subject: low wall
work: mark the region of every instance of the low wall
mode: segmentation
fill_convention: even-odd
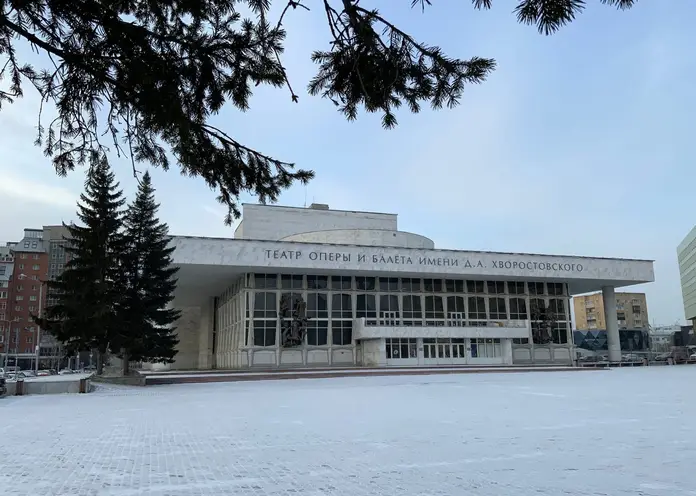
[[[7,382],[7,396],[42,394],[74,394],[90,392],[91,386],[91,380],[87,377],[79,377],[75,378],[71,377],[57,380],[39,378],[26,380],[18,382]]]

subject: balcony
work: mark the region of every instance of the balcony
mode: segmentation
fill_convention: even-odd
[[[530,338],[530,322],[526,320],[468,320],[434,319],[420,320],[415,324],[407,319],[386,319],[370,320],[363,318],[353,319],[353,335],[355,339],[360,340],[388,338],[498,338],[502,339],[515,338]]]

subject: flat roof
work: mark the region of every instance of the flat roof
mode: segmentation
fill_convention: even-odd
[[[414,250],[419,251],[423,248],[391,247],[370,245],[321,243],[315,242],[309,243],[298,241],[267,240],[259,239],[214,237],[179,235],[171,235],[172,238],[176,238],[226,241],[263,243],[275,244],[280,243],[296,243],[338,247],[357,247],[371,249],[383,249]],[[510,255],[529,256],[552,257],[567,257],[587,259],[606,260],[616,260],[654,263],[654,259],[623,258],[621,257],[599,257],[583,255],[565,254],[552,254],[521,252],[508,252],[488,251],[436,248],[431,249],[431,251],[459,253],[473,253],[495,255]],[[301,207],[284,207],[276,206],[282,208],[303,208]],[[426,236],[408,232],[412,234],[424,237]],[[324,230],[311,232],[326,232]],[[374,213],[372,212],[360,212],[363,213]],[[397,215],[395,214],[386,214],[389,215]]]
[[[601,290],[604,286],[622,287],[654,281],[653,260],[559,255],[391,247],[242,239],[213,237],[173,236],[170,243],[174,246],[173,263],[179,268],[176,300],[191,302],[219,295],[241,275],[250,272],[264,273],[313,274],[484,280],[552,281],[568,283],[570,294],[581,294]]]

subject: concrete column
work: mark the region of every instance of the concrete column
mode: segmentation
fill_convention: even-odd
[[[199,345],[198,368],[203,370],[212,368],[213,360],[212,352],[213,348],[213,319],[215,318],[213,300],[212,298],[207,298],[205,303],[201,307],[200,312],[199,335]]]
[[[621,362],[621,354],[620,341],[616,308],[616,300],[614,287],[606,286],[602,288],[604,312],[608,344],[609,362]]]

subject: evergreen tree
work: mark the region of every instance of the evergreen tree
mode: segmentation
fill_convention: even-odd
[[[415,39],[378,11],[379,6],[427,9],[433,0],[326,0],[308,3],[301,0],[205,0],[180,2],[120,0],[36,0],[0,2],[0,52],[7,62],[0,65],[0,80],[9,82],[0,89],[0,106],[22,96],[24,87],[36,88],[43,102],[55,103],[59,117],[45,127],[39,126],[38,140],[60,175],[104,153],[104,144],[96,137],[107,131],[117,149],[125,143],[134,161],[144,161],[168,170],[172,157],[183,173],[200,178],[219,192],[218,200],[228,208],[227,222],[239,214],[238,195],[249,190],[262,200],[272,201],[295,181],[308,182],[314,174],[244,145],[211,121],[227,101],[241,111],[248,110],[253,89],[260,85],[285,86],[293,102],[299,99],[291,83],[293,76],[282,60],[286,35],[284,23],[288,16],[316,8],[326,37],[322,49],[311,54],[318,70],[307,91],[331,101],[342,114],[353,121],[361,110],[379,113],[386,128],[396,125],[396,109],[405,108],[415,113],[425,106],[437,108],[458,106],[466,85],[483,82],[495,67],[495,59],[478,57],[458,58],[446,56],[440,48]],[[550,34],[572,21],[587,7],[587,0],[517,0],[513,10],[519,22],[535,26],[541,33]],[[40,67],[23,55],[21,44],[48,55]],[[503,5],[501,0],[470,0],[476,10]],[[638,0],[599,0],[620,9],[630,9]],[[457,19],[440,19],[443,24]]]
[[[114,351],[118,350],[124,365],[123,373],[128,374],[128,364],[129,360],[171,363],[177,352],[175,348],[178,342],[173,325],[179,317],[180,311],[168,308],[174,297],[177,269],[171,266],[171,255],[175,248],[169,246],[168,225],[160,223],[157,214],[160,205],[156,204],[150,175],[146,172],[141,181],[134,201],[130,204],[124,220],[124,236],[127,246],[121,259],[124,293],[119,305],[120,332],[111,344]]]
[[[104,159],[89,170],[84,193],[79,196],[77,216],[83,225],[65,225],[69,233],[67,250],[70,258],[63,273],[54,281],[48,281],[48,290],[58,303],[47,308],[42,316],[36,319],[39,324],[65,345],[68,354],[86,350],[97,350],[97,363],[98,373],[102,373],[104,356],[108,349],[110,340],[117,328],[116,309],[123,290],[120,286],[119,265],[124,245],[122,233],[122,207],[125,201],[108,163]]]

